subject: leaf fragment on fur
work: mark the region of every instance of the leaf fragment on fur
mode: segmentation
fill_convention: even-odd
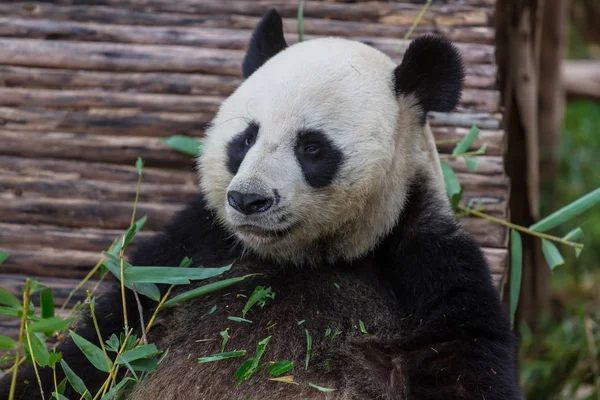
[[[218,361],[231,358],[242,357],[246,355],[246,350],[235,350],[237,351],[225,352],[217,353],[209,356],[197,358],[199,363],[204,363]]]
[[[290,370],[294,367],[294,363],[290,361],[286,360],[280,360],[278,361],[273,363],[268,366],[268,370],[270,374],[277,377],[278,376]]]
[[[521,237],[518,231],[511,229],[510,237],[511,245],[510,281],[510,296],[509,300],[510,316],[511,325],[514,325],[514,321],[516,310],[518,305],[521,285],[522,273],[522,259],[523,261],[522,242]]]
[[[297,385],[299,384],[292,379],[294,379],[292,375],[287,375],[289,376],[286,376],[271,378],[268,380],[273,381],[280,382],[289,384],[293,384]]]
[[[253,292],[247,301],[242,311],[242,316],[245,317],[248,312],[254,305],[258,304],[261,308],[265,306],[267,299],[274,299],[276,293],[272,291],[271,287],[256,286]]]
[[[309,362],[312,352],[312,338],[310,334],[306,328],[305,330],[307,345],[306,353],[305,366],[306,371],[308,368]]]
[[[324,387],[320,386],[317,385],[310,382],[308,382],[308,385],[320,391],[325,392],[332,392],[337,390],[338,389]]]

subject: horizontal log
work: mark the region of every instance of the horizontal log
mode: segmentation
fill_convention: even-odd
[[[129,226],[132,207],[132,202],[114,201],[99,201],[87,199],[12,198],[6,198],[0,204],[0,212],[5,223],[22,224],[41,224],[80,228],[125,229]],[[471,233],[482,246],[491,247],[505,247],[506,233],[503,226],[491,224],[487,221],[471,217],[460,219],[467,231]],[[182,207],[177,205],[140,202],[137,209],[137,216],[148,215],[148,220],[145,227],[150,230],[160,230],[173,216]]]
[[[0,38],[0,64],[42,67],[63,67],[75,69],[90,69],[116,71],[147,72],[154,71],[195,72],[241,76],[241,64],[244,54],[240,51],[220,49],[195,48],[184,46],[165,46],[77,42],[54,41],[27,39],[12,39]]]
[[[244,55],[243,51],[235,50],[198,48],[186,46],[127,44],[117,43],[52,41],[33,39],[0,38],[0,64],[20,66],[118,71],[141,72],[167,71],[178,72],[194,72],[241,76],[241,65]],[[484,76],[488,77],[496,75],[496,65],[466,63],[465,68],[467,75]]]
[[[21,88],[6,88],[0,87],[0,106],[33,107],[80,109],[93,108],[125,108],[143,111],[158,112],[206,113],[205,118],[210,118],[218,109],[225,97],[217,96],[161,94],[129,93],[119,93],[97,90],[56,90]],[[500,106],[499,93],[495,91],[464,89],[460,102],[461,106],[471,111],[482,112],[489,112],[498,111]]]
[[[136,201],[136,185],[131,183],[107,182],[67,178],[54,176],[38,177],[25,177],[17,175],[9,175],[0,173],[0,199],[28,197],[69,198],[84,198],[109,201]],[[187,185],[141,183],[139,201],[148,202],[170,203],[181,204],[182,199],[191,198],[198,192],[197,186],[192,184]]]
[[[0,130],[0,143],[4,143],[0,150],[0,154],[27,157],[48,157],[99,162],[107,162],[134,165],[139,156],[144,160],[145,165],[152,166],[169,167],[178,166],[190,170],[194,164],[193,157],[181,153],[167,147],[159,138],[106,136],[65,133],[59,133],[25,132]]]
[[[13,18],[19,16],[25,18],[44,19],[56,21],[69,21],[92,22],[107,24],[175,26],[179,27],[186,26],[209,28],[244,29],[253,30],[259,20],[258,16],[237,15],[230,13],[215,15],[202,15],[186,13],[161,13],[153,9],[136,11],[119,8],[98,6],[91,7],[87,5],[67,6],[45,3],[17,3],[15,4],[0,4],[0,16]],[[395,23],[386,23],[355,21],[345,21],[307,17],[303,19],[306,34],[330,36],[357,36],[403,38],[415,19],[411,19],[408,23],[398,23],[403,21],[392,21]],[[463,24],[454,17],[454,24],[432,23],[431,18],[424,18],[413,32],[412,37],[433,34],[443,35],[456,42],[494,44],[494,29],[487,24],[483,26],[472,26],[472,24]],[[294,18],[283,18],[283,24],[286,35],[297,33],[297,21],[294,13]],[[377,3],[376,8],[380,7],[381,3]]]
[[[23,177],[52,177],[56,179],[69,179],[74,180],[85,179],[134,184],[138,182],[138,172],[134,166],[113,164],[102,162],[79,161],[64,159],[55,159],[20,157],[0,155],[0,174],[16,174]],[[160,169],[145,165],[143,172],[143,183],[182,185],[197,185],[197,175],[188,164],[188,168],[181,166],[176,169]],[[73,149],[63,148],[65,153]]]
[[[571,60],[567,61],[563,61],[561,73],[562,77],[562,83],[565,93],[572,98],[587,98],[596,100],[600,100],[600,61],[584,60]]]
[[[24,157],[55,158],[134,165],[138,157],[142,158],[147,166],[174,167],[179,167],[188,172],[194,164],[194,158],[178,152],[169,148],[159,138],[143,137],[127,137],[96,135],[86,135],[70,133],[52,132],[32,132],[0,130],[0,142],[4,143],[0,150],[0,154]],[[479,156],[478,174],[487,175],[500,175],[504,173],[502,156],[492,155]],[[469,172],[463,159],[444,159],[458,172]],[[437,129],[433,128],[434,136]]]
[[[8,87],[61,89],[101,89],[109,91],[125,92],[181,94],[192,95],[230,95],[241,83],[243,79],[230,76],[211,75],[196,73],[168,73],[164,72],[146,73],[111,72],[75,70],[25,67],[0,65],[0,85]]]
[[[111,246],[114,241],[123,235],[123,230],[108,229],[86,228],[75,229],[75,228],[50,225],[36,225],[20,224],[0,223],[0,242],[4,248],[8,248],[22,250],[35,250],[41,248],[48,248],[68,250],[77,250],[94,252],[98,253],[106,250]],[[143,228],[134,238],[127,249],[134,248],[141,241],[149,238],[157,233]]]
[[[0,65],[0,86],[26,88],[39,88],[69,90],[78,89],[100,89],[108,91],[127,92],[180,94],[197,95],[219,95],[226,96],[230,94],[238,87],[242,80],[236,77],[190,73],[145,72],[139,73],[94,71],[59,69],[24,67]],[[496,77],[492,76],[486,76],[466,75],[465,89],[494,89]]]
[[[0,18],[0,36],[35,39],[66,40],[93,42],[128,43],[141,44],[194,46],[238,50],[245,50],[249,42],[252,30],[192,27],[150,27],[130,25],[87,23],[72,21],[58,21],[10,18]],[[360,41],[380,50],[392,57],[399,62],[407,45],[401,40],[394,38],[364,37],[348,36],[347,39]],[[494,46],[490,45],[465,43],[455,43],[465,62],[470,63],[494,63]],[[290,45],[297,42],[297,34],[287,35],[286,40]],[[305,35],[305,41],[326,36],[320,35]]]
[[[437,148],[440,153],[451,153],[456,145],[455,139],[462,139],[469,133],[470,129],[466,128],[462,128],[438,126],[432,128],[437,144]],[[475,151],[485,144],[486,148],[485,153],[487,155],[503,155],[503,145],[504,131],[500,130],[490,130],[480,129],[479,132],[478,139],[470,146],[469,151]]]
[[[61,109],[0,107],[0,128],[23,131],[57,131],[83,133],[90,135],[148,136],[167,137],[173,135],[178,135],[198,136],[202,134],[204,126],[210,122],[214,114],[206,112],[188,113],[158,112],[141,112],[134,108],[96,108],[85,110],[67,110]]]
[[[496,130],[500,128],[500,123],[502,119],[502,115],[498,113],[459,113],[461,112],[446,113],[430,112],[428,115],[428,119],[431,125],[436,127],[445,125],[447,126],[470,127],[475,125],[482,129],[491,129]]]

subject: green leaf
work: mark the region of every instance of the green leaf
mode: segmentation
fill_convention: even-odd
[[[475,172],[477,168],[479,162],[479,158],[475,157],[472,157],[467,156],[463,157],[467,166],[471,171]]]
[[[117,364],[121,364],[122,360],[129,362],[144,358],[151,357],[157,355],[161,353],[154,344],[149,344],[147,345],[141,345],[134,348],[121,354],[121,355],[117,361]]]
[[[62,400],[70,400],[67,397],[62,394],[54,392],[52,392],[52,395],[51,400],[53,399]]]
[[[573,218],[583,213],[600,202],[600,188],[598,188],[571,203],[539,221],[531,226],[530,229],[539,232],[545,232],[568,221]]]
[[[307,341],[307,345],[305,363],[305,370],[309,369],[308,368],[309,362],[312,352],[312,338],[310,334],[306,328],[305,331]]]
[[[522,243],[521,237],[518,231],[512,229],[510,235],[511,246],[510,250],[511,254],[510,273],[510,297],[509,301],[511,325],[514,325],[514,319],[519,300],[522,275],[522,262],[523,260]]]
[[[263,308],[268,298],[269,299],[274,299],[275,293],[271,291],[271,287],[266,288],[266,289],[262,286],[257,286],[249,298],[244,307],[242,311],[242,315],[244,318],[246,314],[255,304],[260,303],[258,304]]]
[[[562,238],[565,240],[575,242],[581,242],[584,236],[584,231],[579,227],[577,227],[569,232],[569,233]],[[576,258],[578,258],[582,251],[582,249],[580,248],[574,248]]]
[[[222,353],[224,350],[224,348],[230,337],[228,332],[229,328],[225,329],[227,330],[222,331],[219,333],[222,338],[221,351]]]
[[[223,352],[214,354],[210,356],[198,358],[198,362],[201,363],[212,362],[232,358],[245,356],[246,354],[246,350],[238,350],[240,351]]]
[[[236,376],[238,380],[238,384],[250,378],[258,369],[261,357],[262,357],[271,338],[270,335],[259,342],[254,356],[253,358],[245,362],[236,372]],[[247,362],[250,361],[250,363]]]
[[[40,298],[41,316],[43,319],[54,317],[55,307],[52,289],[48,288],[49,289],[43,290],[40,294]]]
[[[230,269],[231,265],[219,268],[205,268],[201,267],[191,268],[153,266],[133,266],[127,269],[125,276],[126,281],[136,283],[136,289],[139,283],[172,284],[179,285],[184,284],[188,284],[193,280],[205,280],[222,274]]]
[[[17,357],[13,356],[11,357],[6,357],[0,358],[0,365],[13,361]]]
[[[252,323],[252,321],[244,318],[232,316],[229,316],[226,318],[232,321],[239,322]]]
[[[141,218],[131,226],[127,230],[124,235],[120,236],[110,248],[108,251],[108,253],[114,256],[118,255],[123,245],[123,238],[125,238],[125,246],[127,246],[138,232],[142,229],[148,217],[145,216]]]
[[[200,156],[202,147],[202,142],[192,137],[185,136],[179,135],[175,135],[168,138],[162,140],[165,144],[173,149],[188,155],[195,156]]]
[[[61,361],[62,359],[62,353],[58,352],[58,353],[54,350],[50,353],[49,360],[49,364],[48,362],[49,367],[54,368],[55,364]]]
[[[119,348],[119,340],[115,334],[112,334],[110,338],[109,339],[105,341],[106,347],[109,350],[113,350],[111,351],[117,352]]]
[[[17,299],[18,298],[5,290],[0,288],[0,304],[3,304],[11,307],[18,310],[22,308],[21,302]]]
[[[9,336],[0,335],[0,349],[13,349],[16,347],[16,343],[12,338],[8,337]]]
[[[155,284],[145,283],[135,284],[135,291],[152,299],[156,301],[160,301],[160,291]],[[115,277],[120,281],[120,262],[119,258],[107,252],[101,252],[105,258],[104,264]],[[124,261],[124,274],[126,278],[126,274],[127,269],[132,268],[131,264]],[[127,281],[125,278],[124,284],[127,288],[132,289],[132,283]]]
[[[159,364],[160,360],[155,358],[143,358],[130,362],[130,366],[134,371],[143,372],[155,372],[158,364]]]
[[[477,126],[473,125],[467,135],[459,142],[458,142],[453,151],[452,155],[455,156],[465,153],[470,148],[477,138],[479,134],[479,130]]]
[[[303,21],[304,15],[304,0],[301,0],[298,8],[297,19],[298,23],[297,27],[298,33],[298,42],[301,42],[305,39],[303,38],[304,32],[304,23],[303,25],[304,19]]]
[[[290,361],[286,360],[280,360],[268,366],[268,370],[271,375],[276,376],[282,375],[284,373],[292,369],[294,365],[294,363]]]
[[[359,328],[363,336],[369,336],[369,333],[368,333],[362,320],[359,320]]]
[[[30,292],[29,290],[30,295],[32,295],[43,290],[47,289],[47,286],[46,286],[42,284],[38,281],[34,279],[31,279],[30,282]]]
[[[208,294],[222,289],[232,285],[241,281],[251,276],[254,276],[254,274],[250,274],[244,276],[223,280],[208,284],[191,290],[180,294],[169,300],[164,303],[164,307],[169,307],[190,299]]]
[[[83,397],[87,400],[93,399],[90,393],[82,379],[76,374],[64,360],[60,360],[60,364],[70,385],[82,396],[86,391],[88,393]]]
[[[309,382],[308,381],[308,385],[320,391],[325,392],[332,392],[336,390],[338,390],[337,389],[322,387]]]
[[[1,250],[0,251],[0,264],[4,263],[9,256],[9,253],[5,251]]]
[[[40,320],[36,322],[31,323],[28,328],[30,332],[49,332],[62,331],[68,329],[69,323],[65,320],[58,316],[49,318]]]
[[[445,183],[447,195],[450,200],[452,207],[456,208],[462,196],[463,189],[459,183],[455,173],[452,169],[449,164],[442,160],[441,166]]]
[[[63,394],[66,388],[67,381],[68,383],[66,376],[58,385],[58,392],[59,394]]]
[[[542,250],[545,258],[550,268],[553,269],[558,266],[564,264],[564,260],[556,246],[551,242],[545,239],[542,239]]]
[[[141,176],[144,165],[143,160],[141,157],[137,157],[136,164],[136,168],[139,176],[140,174]]]
[[[48,365],[50,360],[50,356],[49,352],[45,343],[38,333],[30,333],[29,337],[31,344],[31,348],[29,345],[29,341],[25,340],[25,348],[29,355],[33,354],[33,358],[34,357],[37,364],[43,367]]]
[[[105,372],[109,372],[112,366],[112,362],[106,359],[102,350],[97,346],[74,332],[75,331],[70,330],[70,335],[74,342],[77,346],[84,354],[89,361],[99,370]]]

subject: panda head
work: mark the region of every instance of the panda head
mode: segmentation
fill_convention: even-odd
[[[218,215],[222,224],[247,248],[263,256],[299,264],[357,258],[371,250],[397,224],[407,198],[409,186],[418,175],[425,185],[436,182],[435,192],[444,197],[438,178],[437,153],[432,158],[432,139],[425,120],[427,111],[451,111],[459,100],[464,75],[462,63],[455,47],[442,38],[427,37],[416,39],[407,48],[402,63],[398,66],[382,52],[361,43],[342,39],[324,38],[302,42],[288,47],[284,38],[281,17],[272,9],[262,19],[254,31],[243,65],[245,80],[235,92],[224,101],[206,133],[202,157],[199,161],[201,187],[209,207]]]

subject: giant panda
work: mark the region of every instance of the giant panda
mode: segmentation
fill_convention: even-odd
[[[156,236],[140,245],[130,261],[135,265],[177,265],[187,256],[198,266],[219,267],[234,262],[230,271],[216,279],[256,274],[224,290],[161,311],[148,340],[169,353],[155,372],[136,386],[127,398],[134,399],[485,399],[519,399],[515,362],[515,340],[480,248],[456,222],[444,190],[438,158],[426,118],[428,111],[452,111],[460,98],[464,76],[462,61],[455,47],[441,37],[420,37],[409,45],[400,66],[379,51],[361,43],[337,38],[320,38],[288,46],[283,35],[281,18],[274,9],[264,15],[253,33],[243,65],[244,83],[222,104],[205,135],[203,154],[198,161],[201,192]],[[97,301],[96,310],[103,338],[123,331],[120,290],[116,287]],[[69,339],[57,348],[94,394],[107,376],[93,367]],[[267,336],[272,336],[262,357],[263,368],[247,381],[237,385],[235,372]],[[270,287],[276,295],[261,307],[255,306],[245,317],[252,323],[231,321],[228,316],[240,316],[248,297],[257,286]],[[39,399],[39,389],[31,366],[19,370],[16,399]],[[224,351],[247,349],[247,357],[199,364],[198,358],[221,352],[220,332],[229,328],[230,337]],[[293,384],[272,381],[266,366],[277,360],[293,361]],[[90,317],[84,317],[76,332],[94,343],[99,343]],[[136,301],[128,291],[130,325],[138,326]],[[40,374],[47,395],[53,390],[51,370],[43,369]],[[142,297],[147,322],[156,304]],[[0,398],[7,398],[10,376],[0,383]],[[308,336],[313,341],[307,358]],[[335,390],[324,392],[312,385]]]

